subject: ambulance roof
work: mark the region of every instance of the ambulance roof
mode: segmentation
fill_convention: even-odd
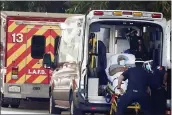
[[[55,18],[67,18],[67,17],[80,15],[82,14],[74,14],[60,13],[49,13],[43,12],[45,13],[41,12],[25,12],[11,11],[1,11],[1,15],[4,17],[9,16],[17,16],[26,17],[24,16],[33,17],[40,17]]]

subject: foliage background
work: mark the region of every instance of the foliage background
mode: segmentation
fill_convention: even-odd
[[[170,19],[171,19],[171,1],[0,1],[0,9],[1,11],[5,10],[12,11],[20,11],[39,12],[43,12],[62,13],[86,13],[90,8],[93,9],[97,9],[120,10],[120,9],[125,10],[138,10],[147,11],[162,12],[165,18]]]

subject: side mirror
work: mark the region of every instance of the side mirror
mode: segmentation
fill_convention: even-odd
[[[44,53],[43,60],[43,67],[46,68],[51,68],[52,67],[51,56],[50,54],[46,53],[45,55]]]

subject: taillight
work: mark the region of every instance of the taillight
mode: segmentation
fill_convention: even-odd
[[[12,74],[11,78],[14,79],[18,79],[18,67],[12,67]]]
[[[104,14],[103,11],[94,11],[94,15],[103,15]]]
[[[152,13],[152,18],[161,18],[161,14],[157,13],[153,14]]]
[[[132,12],[129,12],[125,11],[124,10],[123,15],[132,15]]]
[[[18,75],[18,67],[12,67],[12,75]]]

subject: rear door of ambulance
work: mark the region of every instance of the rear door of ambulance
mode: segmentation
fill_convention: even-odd
[[[50,77],[50,73],[51,69],[47,69],[43,68],[42,64],[43,60],[43,55],[46,53],[50,53],[52,58],[52,62],[54,59],[54,51],[55,39],[58,39],[61,34],[61,31],[57,24],[57,26],[44,26],[41,25],[37,26],[28,26],[27,31],[27,42],[26,40],[27,48],[26,65],[26,70],[25,68],[26,74],[25,79],[25,83],[30,84],[45,84],[49,85]]]
[[[5,83],[12,84],[23,84],[25,81],[25,76],[26,58],[27,51],[26,48],[26,41],[25,34],[26,36],[27,25],[19,23],[18,23],[19,21],[9,19],[7,25],[8,29],[7,27],[6,45],[6,63],[7,71],[5,79]],[[13,87],[10,92],[16,93],[20,92],[20,89],[16,90],[14,91],[14,87],[17,88],[14,86],[11,86],[9,87]]]

